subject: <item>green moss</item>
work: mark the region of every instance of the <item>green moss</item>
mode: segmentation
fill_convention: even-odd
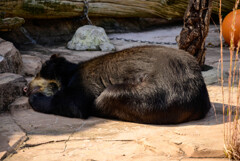
[[[74,7],[75,9],[74,5],[70,4],[72,3],[67,3],[56,1],[46,1],[42,3],[43,5],[47,7],[52,8],[56,11],[60,11],[64,12],[73,11]]]
[[[35,15],[41,14],[46,12],[45,11],[45,10],[43,5],[41,4],[39,4],[35,2],[32,3],[31,1],[25,1],[22,6],[22,8],[23,10]]]
[[[39,1],[29,0],[25,0],[25,1],[22,6],[22,8],[23,10],[28,12],[34,15],[42,15],[47,13],[52,9],[56,12],[72,12],[75,8],[75,6],[71,3],[67,1],[51,0]]]

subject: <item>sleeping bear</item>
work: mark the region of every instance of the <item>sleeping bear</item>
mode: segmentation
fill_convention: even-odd
[[[50,59],[44,63],[40,71],[33,80],[29,83],[27,91],[29,98],[29,102],[33,109],[39,112],[86,119],[90,116],[95,116],[116,119],[133,122],[149,124],[175,124],[203,118],[211,107],[207,90],[202,76],[200,67],[194,57],[184,51],[158,46],[143,46],[139,47],[135,47],[97,57],[82,63],[76,64],[69,62],[64,58],[57,55],[52,55]]]

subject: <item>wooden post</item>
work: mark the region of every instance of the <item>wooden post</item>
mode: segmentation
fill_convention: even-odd
[[[188,8],[187,9],[185,13],[184,20],[184,25],[182,31],[181,31],[178,43],[180,49],[182,49],[188,52],[197,58],[197,60],[201,66],[204,64],[205,60],[205,54],[206,50],[205,45],[205,40],[207,36],[209,29],[210,20],[212,8],[212,0],[189,0]]]

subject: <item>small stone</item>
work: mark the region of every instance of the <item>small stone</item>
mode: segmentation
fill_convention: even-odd
[[[40,70],[42,65],[41,58],[40,58],[36,56],[26,55],[22,55],[23,67],[23,74],[26,76],[35,76]]]
[[[0,38],[0,69],[0,73],[6,73],[4,72],[14,73],[18,74],[21,73],[22,69],[22,64],[23,66],[22,59],[20,53],[14,46],[11,42],[6,41]]]
[[[103,28],[90,25],[85,25],[85,26],[78,28],[71,41],[68,42],[67,47],[67,48],[77,50],[83,50],[81,51],[88,50],[95,50],[110,51],[114,51],[115,49],[115,47],[110,43],[109,39],[106,34]]]
[[[0,111],[4,111],[8,110],[8,105],[9,105],[18,97],[19,97],[23,95],[23,88],[27,83],[27,81],[20,75],[15,74],[11,73],[2,73],[4,74],[0,74]]]

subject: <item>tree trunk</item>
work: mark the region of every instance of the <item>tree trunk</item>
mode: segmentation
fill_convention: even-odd
[[[177,0],[179,1],[171,0],[111,0],[88,0],[89,10],[89,17],[119,17],[123,18],[130,17],[145,17],[149,18],[160,17],[168,19],[177,18],[182,17],[183,14],[187,5],[186,0]],[[78,17],[82,15],[84,6],[84,0],[0,0],[0,12],[5,12],[6,17],[10,17],[15,16],[22,17],[26,19],[29,18],[50,19],[55,18],[65,18]]]
[[[158,18],[162,18],[170,20],[182,18],[188,4],[188,0],[88,0],[89,8],[89,17],[119,17],[123,18],[136,17]],[[21,17],[25,19],[46,19],[67,18],[78,17],[82,15],[84,6],[83,0],[0,0],[0,15],[3,14],[7,17]],[[232,6],[235,4],[235,0],[222,0],[222,10],[224,14],[232,10]],[[218,14],[218,0],[214,0],[213,5],[213,10],[216,15]]]
[[[212,9],[212,0],[189,0],[188,8],[187,9],[185,13],[184,20],[184,25],[182,30],[180,34],[180,37],[178,42],[179,48],[184,50],[188,52],[192,55],[196,57],[198,62],[200,66],[204,65],[206,48],[205,47],[205,40],[207,36],[209,29],[210,18]]]

